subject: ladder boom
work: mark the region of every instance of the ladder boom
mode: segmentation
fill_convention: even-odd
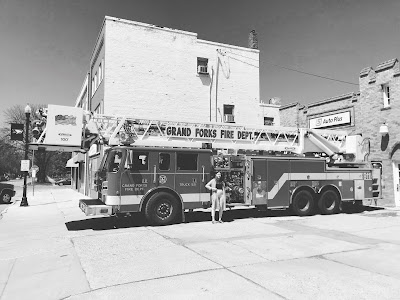
[[[308,138],[309,129],[293,127],[281,127],[267,126],[245,125],[226,123],[216,123],[206,122],[202,123],[173,121],[110,116],[95,114],[91,118],[88,125],[92,122],[96,124],[99,136],[106,141],[109,145],[132,144],[143,146],[156,146],[201,148],[204,143],[212,144],[213,148],[223,149],[248,150],[281,151],[286,151],[300,154],[306,152],[304,139]],[[321,130],[313,130],[312,134],[323,140],[326,148],[331,144],[333,149],[340,149],[343,145],[347,133],[343,131]]]

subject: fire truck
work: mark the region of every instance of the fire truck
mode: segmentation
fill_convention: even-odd
[[[98,197],[93,199],[80,200],[79,207],[87,216],[102,215],[109,216],[123,213],[142,212],[150,223],[157,225],[164,225],[179,221],[184,221],[184,211],[210,207],[210,192],[204,187],[216,171],[220,171],[227,187],[227,203],[228,207],[241,206],[250,206],[262,209],[282,209],[291,208],[298,216],[307,216],[318,212],[322,214],[334,214],[339,212],[343,203],[358,203],[378,197],[376,192],[377,188],[373,183],[373,173],[365,159],[368,155],[368,149],[363,148],[363,139],[360,135],[349,136],[345,131],[265,126],[255,126],[220,123],[194,123],[109,116],[93,114],[87,120],[84,132],[84,146],[87,150],[93,143],[101,143],[105,149],[100,167],[96,173],[94,181]]]

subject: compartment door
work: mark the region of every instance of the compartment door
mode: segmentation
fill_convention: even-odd
[[[289,207],[289,194],[290,162],[289,160],[267,159],[267,195],[268,207]]]
[[[253,205],[263,205],[267,204],[267,160],[263,159],[253,159],[253,173],[251,185],[252,185],[252,195]]]

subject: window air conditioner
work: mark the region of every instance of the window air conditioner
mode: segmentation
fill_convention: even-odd
[[[224,121],[228,123],[233,123],[234,121],[234,115],[229,114],[225,114],[224,117],[225,120]]]
[[[198,68],[198,73],[201,74],[208,74],[207,66],[199,65]]]

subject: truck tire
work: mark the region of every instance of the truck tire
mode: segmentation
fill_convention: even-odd
[[[11,202],[12,195],[11,192],[10,192],[4,191],[6,192],[2,192],[0,198],[3,203],[7,203],[7,204]]]
[[[321,195],[319,199],[318,204],[319,209],[322,214],[327,215],[339,213],[340,209],[340,198],[338,194],[333,190],[329,189],[329,190],[324,191]]]
[[[178,213],[179,207],[178,200],[173,196],[169,193],[165,192],[160,192],[152,195],[149,200],[146,204],[145,209],[145,217],[151,224],[156,225],[165,225],[172,224],[176,217]]]
[[[313,211],[315,205],[314,198],[311,192],[310,192],[306,190],[301,190],[295,194],[293,198],[291,207],[294,213],[299,216],[306,216],[310,215]]]

